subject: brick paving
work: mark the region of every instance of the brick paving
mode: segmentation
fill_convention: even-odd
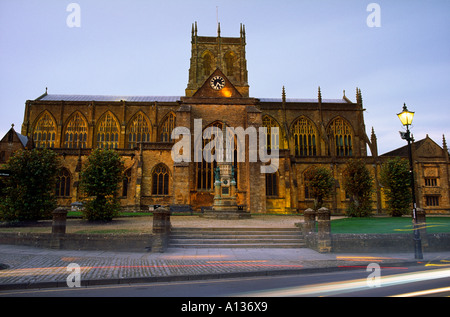
[[[356,254],[321,254],[309,249],[169,249],[164,253],[141,253],[61,250],[40,249],[22,246],[0,245],[0,263],[6,264],[8,268],[0,271],[0,289],[35,287],[67,287],[67,279],[72,270],[68,271],[67,267],[71,262],[80,265],[82,285],[118,283],[124,283],[160,281],[168,281],[176,279],[195,279],[245,276],[251,274],[268,275],[272,273],[282,274],[308,272],[324,269],[333,269],[366,265],[375,261],[381,265],[394,264],[403,264],[415,262],[412,254],[390,254],[386,255],[374,254],[366,255]],[[435,261],[450,259],[450,252],[426,255],[425,261]]]
[[[166,253],[134,252],[87,251],[43,249],[24,246],[0,245],[0,263],[8,267],[0,271],[0,289],[52,287],[67,287],[67,279],[72,272],[66,267],[73,262],[80,266],[82,285],[143,282],[232,277],[254,275],[285,274],[347,268],[353,266],[363,266],[374,262],[383,265],[393,265],[417,263],[413,254],[322,254],[308,248],[276,249],[269,248],[251,249],[197,249],[169,248]],[[237,225],[244,226],[266,227],[273,226],[282,227],[291,226],[301,219],[293,217],[277,217],[270,222],[264,219],[240,220]],[[231,226],[230,221],[224,221],[177,217],[173,217],[172,224],[177,227]],[[431,262],[438,263],[450,260],[450,251],[439,253],[425,253],[421,265]],[[140,219],[148,224],[152,221]]]

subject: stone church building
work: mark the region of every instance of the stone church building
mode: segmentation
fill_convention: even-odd
[[[79,173],[91,150],[95,148],[117,149],[123,159],[126,169],[118,196],[124,210],[147,210],[154,205],[189,205],[195,212],[212,206],[214,198],[214,173],[217,163],[204,160],[197,162],[174,162],[171,153],[176,141],[170,138],[174,127],[186,127],[192,132],[196,121],[201,118],[201,130],[211,127],[267,128],[264,147],[269,151],[274,148],[279,150],[278,170],[274,173],[264,174],[260,172],[262,162],[249,160],[249,144],[244,145],[246,160],[242,162],[234,161],[237,203],[245,210],[254,213],[282,213],[301,212],[313,204],[304,180],[304,173],[313,165],[327,166],[336,178],[334,192],[325,203],[335,213],[344,213],[349,200],[342,185],[342,173],[349,158],[363,158],[374,177],[378,179],[382,162],[391,156],[406,156],[405,147],[379,157],[375,133],[367,134],[364,122],[364,108],[361,92],[357,87],[355,101],[351,101],[346,95],[336,99],[324,99],[319,88],[312,99],[288,98],[284,88],[280,88],[280,98],[262,98],[250,97],[246,55],[246,39],[245,26],[241,25],[240,37],[222,37],[219,28],[216,37],[198,36],[196,23],[192,26],[191,53],[189,77],[184,96],[119,96],[97,95],[62,95],[45,93],[36,99],[26,101],[24,119],[20,135],[12,127],[0,143],[0,164],[5,163],[13,148],[44,147],[52,148],[60,154],[64,167],[59,176],[56,192],[59,204],[67,206],[84,198],[78,189]],[[415,163],[420,206],[430,213],[450,213],[449,186],[449,156],[445,140],[442,148],[428,137],[415,143]],[[373,198],[373,213],[382,213],[385,206],[382,186],[375,180]],[[204,146],[212,140],[205,139],[201,141]],[[196,142],[192,138],[192,152]],[[236,159],[237,153],[236,146],[233,153]]]

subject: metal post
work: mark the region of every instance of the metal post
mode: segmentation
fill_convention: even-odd
[[[412,150],[411,140],[411,136],[408,125],[405,127],[407,128],[406,137],[408,144],[408,151],[410,167],[411,187],[412,191],[413,209],[413,221],[414,239],[415,259],[423,259],[422,248],[420,233],[418,226],[417,210],[415,190],[415,181],[413,165]]]

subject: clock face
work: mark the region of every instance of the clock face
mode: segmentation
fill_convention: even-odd
[[[216,76],[212,78],[210,82],[211,87],[216,90],[221,90],[225,85],[225,79],[220,76]]]

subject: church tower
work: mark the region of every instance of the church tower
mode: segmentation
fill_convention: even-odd
[[[247,69],[247,63],[245,53],[246,40],[245,31],[245,26],[241,24],[240,31],[240,37],[233,38],[231,37],[221,37],[220,23],[218,22],[217,37],[197,36],[197,22],[192,25],[192,43],[188,85],[186,89],[186,96],[189,97],[193,96],[197,90],[201,87],[207,78],[218,68],[223,72],[236,88],[243,97],[249,97],[249,91]]]

